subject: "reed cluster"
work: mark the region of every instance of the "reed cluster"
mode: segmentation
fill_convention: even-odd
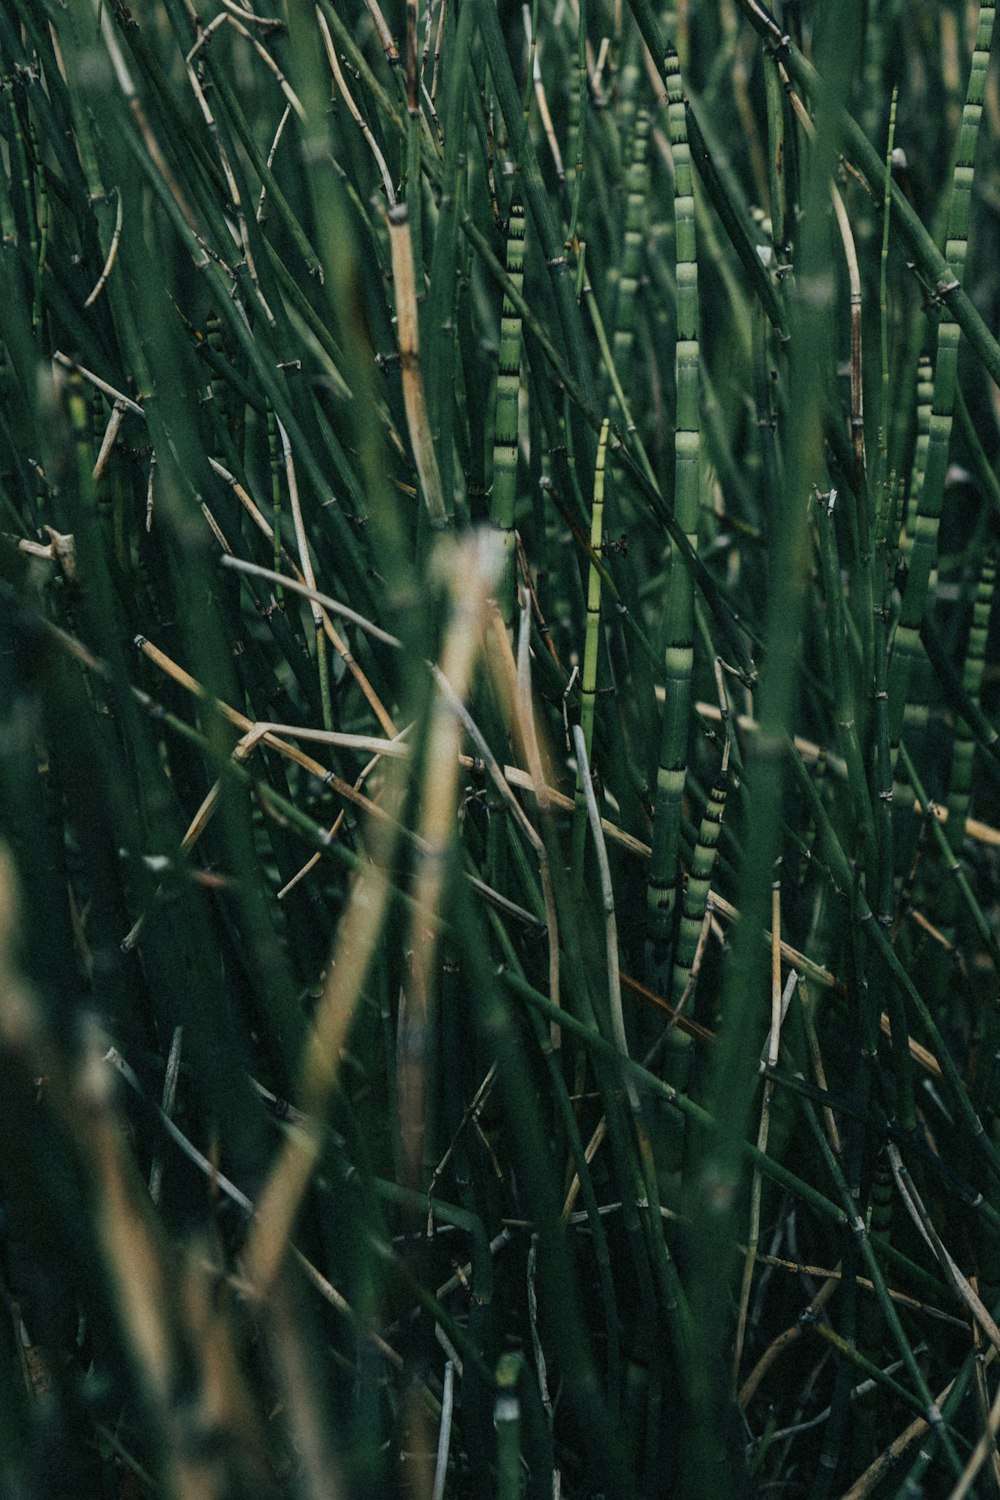
[[[530,0],[0,0],[0,1494],[23,1497],[444,1497],[987,1496],[1000,1486],[1000,795],[994,592],[999,525],[1000,105],[992,6],[972,0]]]

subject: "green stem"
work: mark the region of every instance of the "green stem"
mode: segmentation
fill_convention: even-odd
[[[654,949],[654,964],[668,966],[672,945],[679,870],[680,822],[688,759],[694,651],[694,580],[675,552],[672,556],[666,614],[665,680],[666,698],[657,775],[652,852],[647,890],[649,933]],[[664,61],[675,180],[675,243],[677,284],[676,349],[675,518],[693,553],[697,552],[700,505],[700,456],[698,286],[693,187],[686,115],[677,53],[669,48]]]

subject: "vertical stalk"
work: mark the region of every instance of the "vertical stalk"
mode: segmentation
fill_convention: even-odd
[[[497,1367],[496,1378],[497,1393],[495,1398],[494,1417],[497,1439],[498,1500],[518,1500],[521,1495],[521,1407],[518,1387],[523,1360],[520,1354],[509,1353],[502,1355]]]
[[[670,1001],[678,1014],[690,1011],[695,978],[694,966],[705,928],[710,893],[727,794],[726,782],[728,746],[719,778],[710,793],[699,826],[681,910],[671,982]],[[682,1093],[687,1091],[690,1079],[693,1040],[679,1025],[671,1024],[664,1046],[662,1073],[665,1081]],[[669,1120],[664,1145],[665,1165],[669,1171],[681,1167],[686,1123],[682,1116]]]
[[[759,1241],[762,1186],[760,1169],[755,1165],[752,1177],[750,1219],[733,1354],[733,1380],[734,1392],[738,1389],[747,1315]],[[766,1050],[767,1067],[771,1072],[777,1067],[782,1023],[785,1007],[781,975],[781,881],[776,879],[772,887],[771,934],[771,994],[770,1025]],[[762,1155],[766,1154],[770,1128],[771,1103],[774,1086],[773,1077],[766,1077],[764,1084],[756,1147]],[[796,978],[793,970],[789,983],[789,997]]]
[[[606,417],[601,428],[596,461],[590,538],[591,556],[588,583],[586,629],[581,687],[580,720],[587,765],[591,755],[596,702],[600,630],[602,571],[598,565],[603,535],[605,467],[609,422]],[[576,781],[572,861],[574,891],[578,901],[582,894],[586,824],[585,767],[578,761]]]
[[[437,987],[438,912],[445,893],[448,857],[453,844],[459,781],[458,753],[462,734],[461,722],[449,698],[464,699],[469,689],[486,612],[486,599],[493,586],[493,560],[480,537],[479,544],[472,538],[446,562],[453,613],[441,650],[441,674],[451,689],[448,697],[439,691],[432,702],[422,794],[420,832],[423,840],[415,872],[414,890],[421,909],[415,910],[410,945],[412,952],[405,1014],[401,1016],[398,1055],[398,1085],[404,1180],[407,1186],[419,1188],[427,1126],[427,1083],[431,1059],[433,1005]]]
[[[836,34],[831,15],[823,15],[816,50],[830,67],[816,116],[815,139],[809,143],[794,288],[789,299],[791,338],[784,437],[784,485],[773,513],[768,537],[770,582],[764,629],[764,668],[755,706],[759,727],[746,758],[748,809],[739,890],[740,920],[722,982],[723,1033],[710,1065],[709,1094],[718,1125],[700,1144],[693,1168],[697,1191],[696,1217],[706,1248],[690,1294],[705,1341],[700,1444],[710,1444],[728,1400],[729,1378],[727,1354],[729,1259],[725,1246],[733,1234],[739,1159],[756,1082],[765,987],[760,936],[770,917],[772,872],[780,850],[787,737],[798,698],[801,654],[800,636],[811,572],[808,553],[809,497],[812,486],[822,487],[826,395],[832,367],[831,329],[835,323],[836,282],[830,262],[829,229],[826,213],[841,135],[840,102],[850,86],[860,25],[860,3],[838,8]]]
[[[652,853],[647,890],[649,930],[656,967],[669,965],[679,873],[679,841],[682,803],[687,769],[691,711],[691,682],[694,652],[694,584],[690,569],[673,548],[666,611],[665,681],[666,695],[657,777]],[[674,177],[676,280],[676,409],[674,509],[677,521],[693,550],[697,550],[700,503],[700,455],[698,290],[693,183],[686,114],[677,53],[671,46],[664,60]]]
[[[493,475],[491,499],[491,523],[499,533],[503,551],[503,560],[497,586],[497,600],[504,626],[512,640],[516,607],[516,583],[515,514],[517,491],[518,432],[522,340],[520,315],[505,288],[502,306],[493,449]],[[525,231],[524,208],[515,197],[511,203],[507,240],[506,268],[516,291],[522,292]]]
[[[589,88],[586,53],[588,0],[578,0],[578,17],[575,64],[570,71],[569,88],[570,92],[569,135],[567,158],[572,165],[569,174],[571,193],[571,208],[567,236],[568,243],[572,244],[579,234],[579,217],[585,170],[585,153]]]
[[[650,119],[648,109],[641,107],[635,113],[634,131],[629,146],[629,159],[626,177],[626,196],[624,240],[617,299],[613,341],[613,362],[620,379],[627,381],[630,357],[634,341],[636,314],[636,294],[643,261],[644,246],[648,237],[648,205],[650,177],[647,155]]]
[[[519,166],[524,200],[531,217],[551,283],[557,315],[571,364],[586,399],[592,404],[594,397],[594,381],[583,335],[582,321],[574,295],[567,259],[555,225],[530,133],[525,132],[520,98],[516,87],[493,0],[470,0],[475,9],[491,75],[507,128],[511,154]]]
[[[931,573],[935,564],[956,388],[960,329],[948,300],[941,301],[926,470],[920,496],[908,573],[895,638],[890,685],[890,722],[895,742],[901,735],[910,680],[921,651],[919,633],[928,599]],[[963,112],[947,225],[946,256],[952,284],[960,287],[964,274],[976,152],[995,17],[995,5],[981,4],[966,100]]]
[[[844,606],[841,567],[835,531],[834,506],[837,492],[819,496],[817,522],[818,544],[831,650],[832,687],[839,749],[846,762],[853,814],[853,823],[860,846],[859,852],[867,875],[870,893],[876,883],[877,844],[867,777],[857,726],[857,711]],[[870,635],[873,623],[869,620],[867,629]]]
[[[927,463],[934,392],[933,366],[930,354],[922,353],[918,361],[915,397],[916,401],[917,425],[907,507],[905,538],[903,542],[903,556],[908,564],[912,553]]]
[[[993,607],[997,567],[995,555],[984,559],[977,584],[962,677],[962,689],[974,703],[978,703],[985,673],[987,641]],[[956,857],[962,848],[973,788],[975,737],[971,727],[960,715],[956,720],[953,756],[947,803],[948,817],[946,829],[949,844]]]
[[[458,219],[466,196],[466,147],[470,86],[469,48],[473,15],[471,7],[463,6],[456,29],[449,8],[442,4],[442,24],[447,42],[444,164],[441,195],[434,238],[426,323],[436,344],[432,413],[436,446],[445,502],[455,493],[454,450],[456,435],[460,441],[467,436],[460,422],[456,433],[455,415],[459,407],[455,386],[460,343],[457,312],[462,290],[462,279],[459,273]]]
[[[299,497],[296,471],[289,438],[282,423],[278,421],[278,432],[281,443],[300,564],[304,580],[311,590],[316,591],[316,581]],[[327,658],[327,643],[324,631],[322,610],[315,598],[311,602],[316,648],[316,655],[324,728],[332,731],[332,706]],[[275,535],[277,545],[278,533],[276,528]]]
[[[271,565],[278,574],[282,568],[282,473],[277,455],[277,436],[273,409],[268,404],[267,413],[267,461],[271,476],[271,539],[273,546],[271,553]],[[280,605],[285,601],[285,590],[279,582],[274,587],[274,597]]]
[[[414,260],[407,208],[403,205],[397,205],[389,211],[389,228],[405,409],[415,463],[431,527],[444,530],[449,524],[449,515],[444,496],[426,408],[421,369]]]
[[[898,88],[894,85],[891,98],[885,162],[885,172],[883,192],[883,228],[879,274],[879,286],[881,379],[878,439],[878,463],[874,492],[876,514],[875,531],[876,552],[884,546],[888,505],[889,467],[889,426],[891,418],[891,405],[890,401],[888,271],[891,211],[891,175],[898,97]]]
[[[944,836],[952,868],[957,870],[964,850],[966,824],[972,795],[975,741],[971,726],[959,715],[955,723],[951,768],[947,799],[948,818],[944,828]],[[978,580],[972,608],[972,616],[962,675],[962,688],[972,702],[978,704],[985,670],[985,654],[996,581],[996,560],[991,556],[984,559]],[[946,880],[939,892],[935,915],[935,925],[950,945],[955,943],[960,907],[960,889],[957,879]],[[931,973],[927,992],[933,1004],[947,1002],[951,992],[952,950],[935,945],[930,965]]]
[[[727,797],[727,772],[728,744],[720,774],[710,792],[699,827],[692,857],[691,870],[686,883],[684,901],[679,925],[675,959],[673,968],[670,1000],[676,1008],[687,995],[692,976],[692,968],[704,925]]]

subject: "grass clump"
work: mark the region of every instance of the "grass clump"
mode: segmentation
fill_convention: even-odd
[[[3,1347],[0,1484],[12,1496],[546,1496],[987,1494],[997,1484],[995,1351],[1000,1347],[996,694],[991,666],[998,480],[997,88],[989,4],[796,3],[427,5],[0,0],[0,507],[0,1060]]]

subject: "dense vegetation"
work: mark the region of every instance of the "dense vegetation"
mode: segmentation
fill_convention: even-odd
[[[1000,1484],[1000,1061],[996,679],[989,664],[998,518],[1000,91],[990,57],[995,7],[961,0],[532,1],[418,0],[0,0],[0,621],[0,1329],[0,1494],[21,1497],[452,1496],[987,1495]]]

